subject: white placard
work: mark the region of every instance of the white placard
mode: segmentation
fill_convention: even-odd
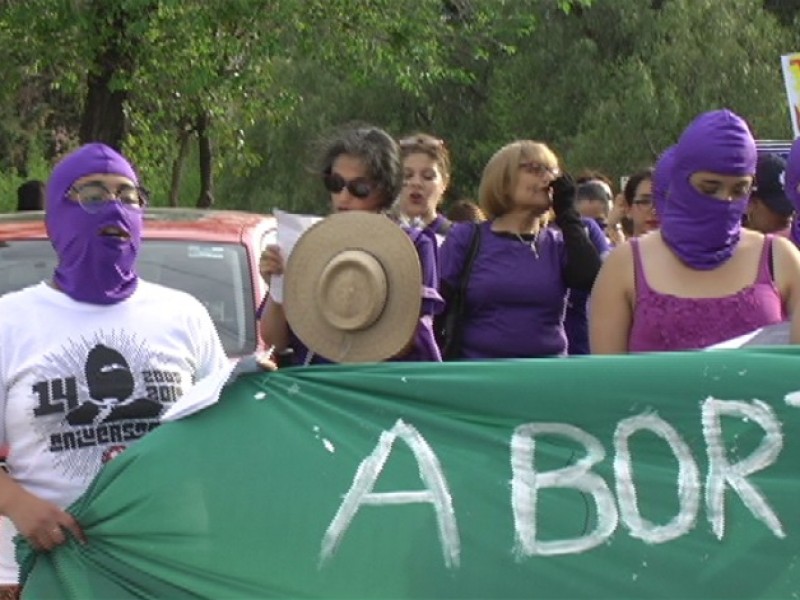
[[[800,137],[800,53],[784,55],[781,58],[784,81],[787,93],[789,108],[793,130],[794,138]]]
[[[322,217],[308,215],[294,214],[277,209],[273,211],[277,223],[277,241],[285,266],[288,262],[289,257],[293,248],[304,232],[313,225],[322,219]],[[270,286],[270,295],[275,302],[283,303],[283,275],[277,275],[271,277]]]

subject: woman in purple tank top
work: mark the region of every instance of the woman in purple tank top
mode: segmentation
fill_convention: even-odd
[[[687,128],[674,148],[663,209],[659,208],[661,229],[620,246],[609,255],[598,276],[591,298],[590,335],[592,352],[602,354],[700,349],[786,319],[787,312],[792,317],[791,342],[800,344],[800,252],[786,239],[768,236],[740,227],[755,173],[756,149],[752,134],[742,118],[728,110],[717,110],[701,114]]]

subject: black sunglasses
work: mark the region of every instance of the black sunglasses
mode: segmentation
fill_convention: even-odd
[[[373,184],[365,178],[357,178],[347,181],[340,175],[336,173],[333,173],[324,175],[323,180],[325,186],[328,191],[332,193],[340,193],[346,188],[350,194],[357,198],[362,199],[367,198],[374,190]]]

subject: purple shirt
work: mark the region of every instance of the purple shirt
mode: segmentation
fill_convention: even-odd
[[[491,222],[480,223],[480,246],[472,268],[467,288],[462,339],[462,356],[468,359],[515,358],[561,356],[566,353],[567,342],[563,323],[567,292],[562,273],[566,257],[562,234],[559,229],[550,227],[541,230],[538,241],[538,259],[527,241],[520,241],[515,235],[491,232]],[[473,225],[469,223],[456,223],[440,249],[440,280],[455,289],[466,261]]]

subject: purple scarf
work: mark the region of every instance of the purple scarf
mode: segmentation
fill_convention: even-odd
[[[79,178],[95,174],[113,174],[127,177],[138,185],[138,179],[131,165],[123,156],[104,144],[92,143],[81,147],[64,158],[55,167],[48,181],[45,221],[49,237],[59,259],[54,275],[54,281],[58,288],[75,300],[92,304],[107,305],[119,302],[129,297],[136,289],[138,277],[135,271],[136,260],[141,243],[142,213],[123,207],[118,201],[105,202],[97,213],[89,213],[77,202],[68,197],[70,188]],[[99,231],[108,226],[118,227],[128,232],[131,237],[127,240],[101,235]]]
[[[786,195],[790,200],[794,206],[795,214],[793,218],[790,237],[796,246],[800,247],[800,189],[797,187],[800,186],[800,137],[793,142],[786,164],[784,190]]]
[[[652,194],[656,212],[659,216],[663,213],[668,196],[670,179],[675,161],[675,153],[677,146],[673,145],[664,151],[658,159],[655,165],[652,178]]]
[[[690,183],[691,175],[702,170],[728,176],[754,175],[757,156],[755,142],[747,124],[741,117],[725,108],[701,114],[686,128],[675,147],[673,168],[669,181],[669,200],[660,216],[662,237],[671,250],[687,265],[697,270],[711,270],[726,262],[732,255],[740,239],[742,217],[747,207],[748,197],[744,196],[729,201],[717,199],[699,192]]]

